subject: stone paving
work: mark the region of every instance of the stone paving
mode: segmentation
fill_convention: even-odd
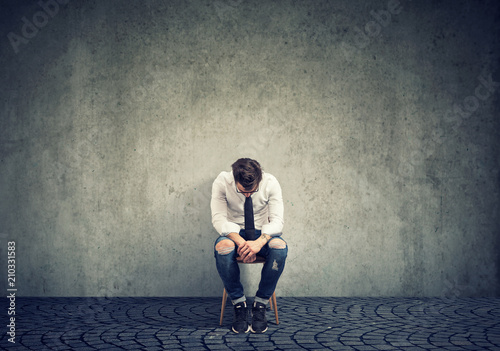
[[[276,325],[273,312],[268,310],[269,330],[264,334],[235,334],[230,331],[233,310],[228,302],[223,326],[219,326],[220,298],[18,298],[15,302],[15,343],[8,342],[8,303],[3,299],[1,306],[5,312],[2,324],[4,329],[0,341],[0,347],[7,350],[184,350],[188,351],[205,350],[263,350],[485,350],[500,350],[500,298],[464,298],[450,299],[428,298],[306,298],[278,297],[278,304],[280,325]]]

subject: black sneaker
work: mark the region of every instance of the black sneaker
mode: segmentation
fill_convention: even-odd
[[[234,318],[232,326],[232,330],[236,333],[248,333],[250,329],[247,319],[248,314],[247,309],[246,302],[241,302],[235,305],[234,306]]]
[[[254,302],[254,304],[252,308],[252,322],[251,329],[252,333],[263,333],[268,330],[267,320],[265,315],[266,311],[266,305],[258,302]]]

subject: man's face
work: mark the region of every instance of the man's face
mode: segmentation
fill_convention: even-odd
[[[247,197],[251,196],[254,192],[258,191],[258,183],[253,189],[249,190],[246,190],[241,184],[237,182],[236,185],[238,192],[242,193],[245,197]]]

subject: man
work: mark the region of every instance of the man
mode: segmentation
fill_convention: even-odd
[[[270,174],[263,172],[260,165],[257,161],[247,158],[240,158],[232,166],[232,172],[221,172],[215,180],[212,187],[211,209],[213,226],[220,235],[215,244],[215,255],[217,269],[227,292],[234,306],[234,317],[232,329],[235,333],[246,333],[250,330],[254,333],[263,333],[268,329],[265,313],[268,302],[274,291],[278,281],[283,271],[288,250],[286,242],[281,238],[283,223],[283,215],[284,209],[281,188],[276,178]],[[240,273],[237,261],[238,256],[246,263],[255,261],[257,255],[267,258],[261,273],[261,279],[252,308],[252,320],[250,326],[247,319],[248,314],[246,300],[243,287],[240,281]]]

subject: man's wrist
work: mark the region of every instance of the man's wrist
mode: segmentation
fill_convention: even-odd
[[[267,244],[271,238],[272,237],[267,234],[262,234],[260,237],[261,241],[262,239],[263,245],[263,246]]]
[[[239,235],[239,233],[233,232],[234,233],[230,233],[226,236],[230,239],[234,241],[237,246],[241,246],[246,240]]]

